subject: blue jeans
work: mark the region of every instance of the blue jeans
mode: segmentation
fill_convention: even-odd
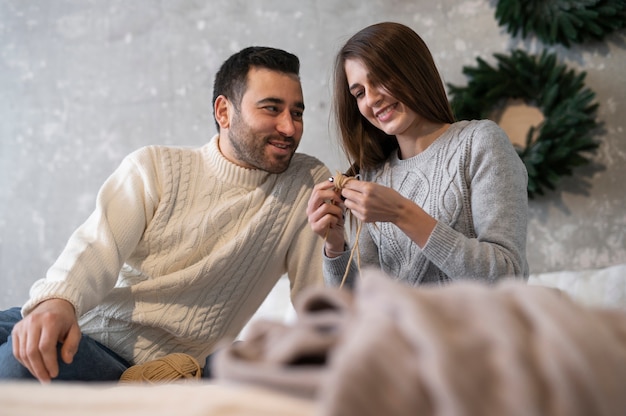
[[[87,336],[83,334],[78,349],[71,364],[66,364],[59,358],[59,375],[52,381],[116,381],[130,365],[127,361],[108,348]],[[15,324],[22,319],[20,308],[15,307],[4,311],[0,311],[0,379],[35,379],[29,370],[17,361],[14,356],[12,350],[11,332]],[[58,348],[60,358],[60,351],[61,343]]]
[[[83,334],[78,349],[71,364],[67,364],[59,359],[59,376],[52,381],[117,381],[125,370],[131,367],[129,363],[107,347]],[[20,308],[16,307],[0,312],[0,380],[7,379],[35,379],[29,370],[17,361],[14,356],[12,350],[11,332],[15,324],[22,319]],[[202,374],[202,378],[212,378],[211,363],[212,356],[208,356]],[[59,358],[61,345],[59,343],[58,350]]]

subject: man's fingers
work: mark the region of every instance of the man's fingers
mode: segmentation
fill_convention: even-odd
[[[12,350],[15,357],[20,363],[23,363],[22,359],[22,355],[20,343],[20,337],[17,333],[16,329],[13,329],[11,336],[12,342]]]
[[[45,370],[40,370],[46,372],[49,377],[53,378],[57,376],[59,371],[58,362],[58,355],[57,351],[58,337],[54,335],[54,334],[44,330],[39,341],[38,349],[41,359],[41,364]]]
[[[20,337],[18,349],[18,354],[15,354],[17,359],[41,382],[49,382],[52,377],[47,369],[40,351],[39,345],[41,340],[36,336],[30,336],[26,337]]]
[[[70,364],[73,360],[73,358],[77,351],[82,335],[78,326],[79,325],[73,325],[70,329],[66,338],[63,342],[63,345],[61,351],[61,355],[63,360],[66,364]]]

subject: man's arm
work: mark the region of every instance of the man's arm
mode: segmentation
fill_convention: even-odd
[[[292,301],[297,294],[306,287],[311,286],[323,286],[322,263],[322,252],[325,239],[314,233],[308,223],[306,212],[307,204],[313,188],[313,185],[301,194],[298,205],[293,207],[294,215],[300,216],[298,230],[292,243],[288,257],[288,275],[291,285],[291,295]],[[330,175],[330,172],[327,167],[320,163],[311,172],[314,184],[327,180]]]
[[[95,209],[85,222],[78,227],[70,237],[63,251],[47,272],[46,277],[35,282],[30,291],[30,298],[22,307],[23,316],[29,315],[34,307],[46,300],[61,298],[70,302],[75,307],[77,318],[99,304],[112,289],[117,281],[119,272],[123,264],[135,249],[144,232],[158,204],[158,191],[154,178],[156,174],[153,169],[152,154],[145,149],[128,156],[105,182],[98,192]]]

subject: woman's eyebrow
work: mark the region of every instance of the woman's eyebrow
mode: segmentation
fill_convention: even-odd
[[[361,84],[357,83],[355,83],[350,86],[349,87],[349,91],[353,92],[352,91],[361,87]]]

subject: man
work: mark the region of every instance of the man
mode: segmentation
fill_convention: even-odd
[[[213,103],[218,133],[207,145],[197,149],[149,146],[130,154],[99,190],[95,212],[72,235],[66,247],[45,277],[32,286],[30,298],[20,311],[17,307],[0,313],[0,378],[36,378],[44,383],[53,380],[116,381],[127,368],[176,352],[187,353],[203,364],[221,338],[236,336],[284,272],[289,275],[292,299],[304,286],[321,284],[321,240],[307,227],[306,206],[312,187],[329,176],[329,170],[316,158],[295,153],[302,135],[304,106],[297,57],[283,50],[251,46],[226,59],[215,77]]]

